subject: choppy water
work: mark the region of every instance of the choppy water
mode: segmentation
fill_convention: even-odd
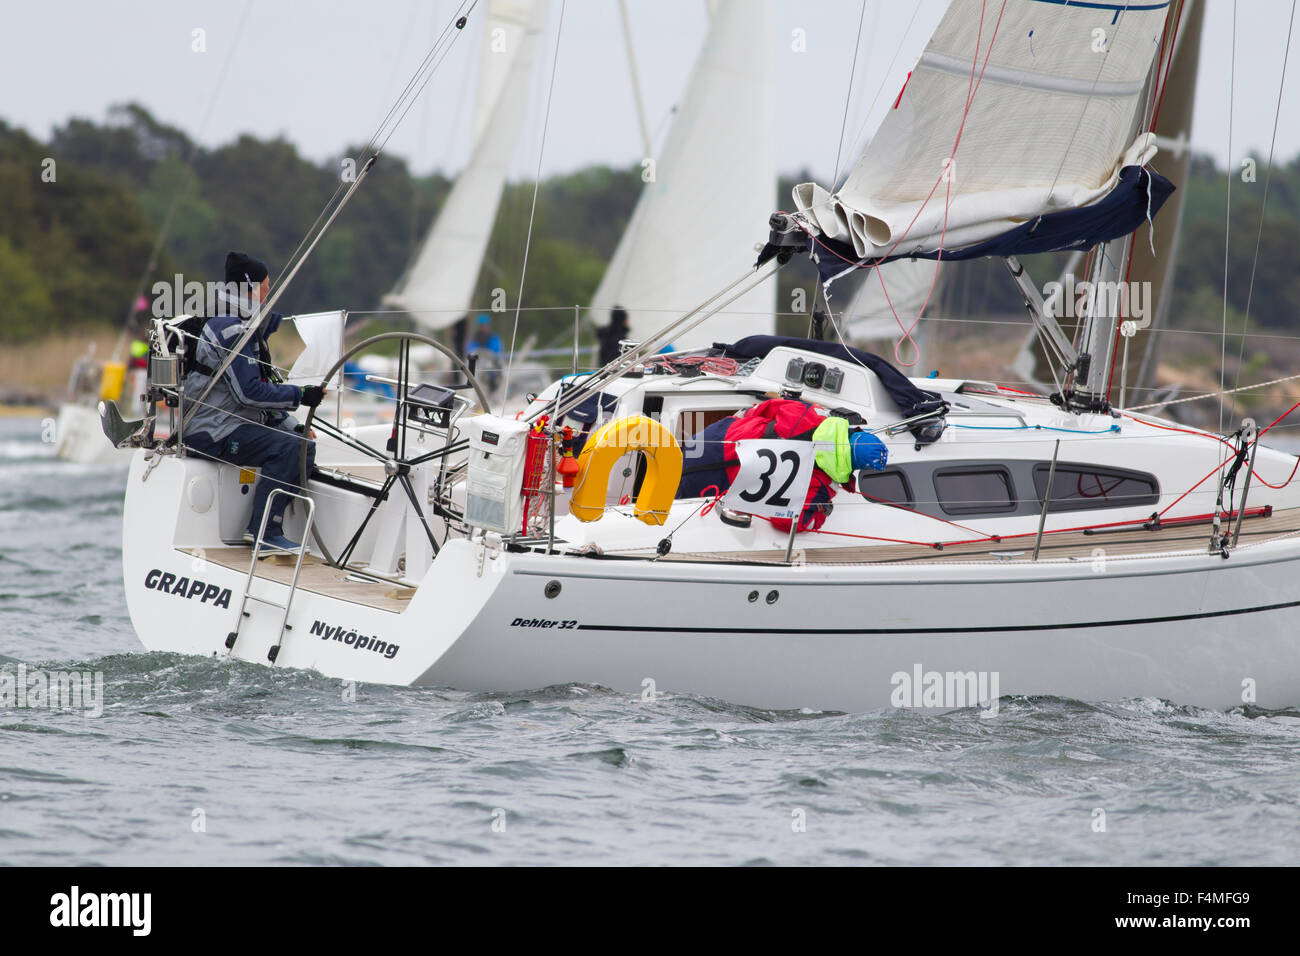
[[[103,671],[106,703],[100,718],[40,710],[0,709],[0,861],[18,864],[417,864],[421,863],[806,864],[1293,864],[1300,858],[1300,719],[1214,712],[1153,699],[1089,702],[1051,698],[1004,698],[996,720],[967,710],[936,717],[901,711],[854,714],[770,712],[712,699],[673,695],[645,704],[636,696],[582,684],[490,694],[365,686],[348,702],[338,682],[303,673],[142,652],[126,615],[119,568],[120,502],[125,475],[54,461],[35,420],[0,419],[0,665]],[[1097,809],[1105,811],[1105,832],[1094,832]]]

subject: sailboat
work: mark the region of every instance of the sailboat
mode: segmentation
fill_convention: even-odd
[[[1108,397],[1123,298],[1094,296],[1077,340],[1067,336],[1018,257],[1051,249],[1094,249],[1092,279],[1111,282],[1125,247],[1149,230],[1175,185],[1151,167],[1156,78],[1182,5],[953,0],[873,140],[839,189],[799,184],[792,212],[771,215],[759,259],[668,320],[603,368],[552,382],[516,418],[490,414],[481,391],[434,394],[400,382],[391,443],[376,449],[370,475],[303,474],[286,533],[312,547],[270,560],[230,539],[250,515],[245,475],[159,444],[137,452],[125,494],[123,564],[128,610],[146,648],[304,668],[345,680],[503,690],[582,681],[640,694],[647,686],[767,707],[854,711],[900,706],[996,708],[997,695],[1055,695],[1094,700],[1148,695],[1211,708],[1291,706],[1300,698],[1300,482],[1300,460],[1263,443],[1272,425],[1247,420],[1225,435],[1115,408]],[[836,343],[756,334],[682,350],[795,256],[813,255],[824,281],[901,257],[934,260],[1003,259],[1052,361],[1050,395],[967,378],[910,379],[882,358]],[[642,463],[622,476],[629,491],[609,502],[611,471],[631,453]],[[711,223],[690,221],[691,246],[709,256]],[[153,386],[182,401],[161,354]]]
[[[775,133],[770,96],[770,58],[766,44],[771,31],[771,0],[728,1],[715,4],[706,36],[660,155],[646,170],[649,179],[592,300],[591,313],[601,322],[618,305],[628,311],[629,339],[642,340],[663,325],[665,316],[689,310],[712,294],[720,276],[736,274],[752,259],[753,222],[762,222],[776,193]],[[699,347],[773,329],[776,304],[775,283],[756,288],[721,311],[708,325],[686,333],[670,344],[677,349]],[[692,221],[708,222],[720,259],[702,262],[694,242],[684,240],[683,233]]]
[[[86,465],[114,467],[124,469],[130,465],[130,452],[104,442],[96,406],[101,400],[117,401],[126,414],[132,417],[142,416],[146,412],[140,398],[145,392],[144,370],[132,367],[118,354],[105,361],[97,361],[93,348],[75,362],[70,372],[65,399],[60,405],[55,423],[55,456],[66,461]]]
[[[448,328],[469,312],[505,184],[506,176],[524,120],[540,33],[546,21],[547,0],[491,0],[488,5],[482,37],[470,157],[397,289],[384,298],[385,304],[408,311],[418,329],[428,334]]]

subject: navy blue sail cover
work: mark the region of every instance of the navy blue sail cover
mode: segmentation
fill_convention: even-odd
[[[589,426],[595,424],[599,418],[610,414],[616,409],[618,402],[618,396],[603,392],[599,392],[588,397],[566,413],[567,417]]]
[[[723,355],[742,361],[765,357],[772,349],[783,346],[812,352],[844,361],[861,363],[877,376],[896,404],[903,417],[907,418],[947,410],[947,404],[938,393],[919,388],[897,369],[884,359],[871,353],[835,342],[828,342],[788,336],[764,335],[751,335],[731,344],[715,343],[714,348],[720,350]]]
[[[815,247],[819,254],[818,270],[823,283],[854,265],[867,268],[900,258],[920,258],[956,261],[987,257],[1021,256],[1066,249],[1085,249],[1132,233],[1156,214],[1176,188],[1170,180],[1149,169],[1135,165],[1122,168],[1117,185],[1105,197],[1087,206],[1045,214],[987,240],[960,248],[859,260],[851,243],[817,237]],[[766,248],[759,261],[765,261]]]

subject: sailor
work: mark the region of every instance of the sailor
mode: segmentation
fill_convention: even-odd
[[[243,539],[251,544],[259,530],[271,491],[276,487],[297,491],[301,442],[308,441],[307,467],[310,475],[315,455],[314,431],[303,435],[303,427],[288,412],[301,405],[316,407],[326,392],[322,386],[281,384],[271,362],[266,337],[275,332],[283,317],[272,311],[224,371],[188,424],[185,434],[186,445],[201,455],[238,465],[260,469],[250,520]],[[195,367],[185,378],[185,394],[197,397],[208,384],[214,372],[247,329],[249,321],[269,295],[269,272],[264,262],[240,252],[230,252],[225,261],[225,288],[218,291],[216,314],[208,318],[198,342]],[[283,535],[283,515],[290,499],[278,495],[268,516],[262,548],[295,552],[300,545]]]
[[[466,349],[467,356],[479,355],[480,368],[486,365],[483,375],[485,383],[491,389],[495,388],[499,377],[503,350],[503,346],[500,336],[493,331],[488,313],[482,313],[477,317],[474,334]]]
[[[598,333],[600,346],[599,357],[599,362],[602,367],[617,358],[620,353],[620,342],[628,337],[630,327],[627,311],[616,304],[611,311],[609,325],[599,328]]]

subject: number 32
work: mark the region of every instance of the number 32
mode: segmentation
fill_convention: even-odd
[[[757,489],[740,491],[739,497],[748,502],[755,503],[765,500],[774,507],[784,507],[790,505],[790,500],[784,496],[799,471],[800,458],[796,450],[783,451],[779,457],[773,450],[764,448],[757,451],[757,456],[766,461],[766,468],[758,475],[760,484]],[[790,468],[782,484],[772,496],[768,497],[778,465],[783,462],[789,464]]]

